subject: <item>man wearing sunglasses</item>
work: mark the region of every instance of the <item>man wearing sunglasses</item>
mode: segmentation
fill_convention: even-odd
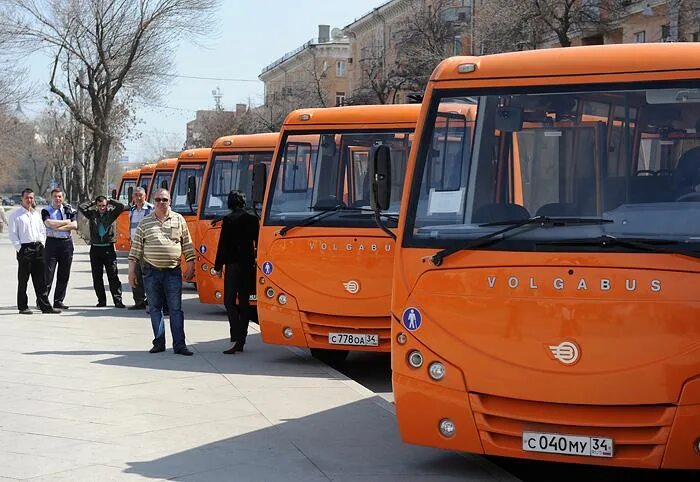
[[[169,308],[170,325],[173,339],[173,349],[176,354],[189,356],[193,354],[185,345],[184,316],[182,309],[182,282],[183,276],[179,261],[184,254],[187,263],[186,272],[184,276],[187,281],[193,279],[195,254],[186,222],[180,214],[170,209],[170,192],[165,189],[158,189],[154,197],[155,205],[153,212],[142,220],[133,235],[131,249],[129,255],[129,283],[133,286],[138,286],[137,265],[141,266],[144,287],[149,304],[149,309],[154,335],[153,346],[149,353],[159,353],[165,351],[165,335],[163,306],[165,299]]]

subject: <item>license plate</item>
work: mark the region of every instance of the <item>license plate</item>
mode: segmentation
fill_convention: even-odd
[[[378,346],[379,342],[379,336],[375,334],[361,334],[339,333],[328,333],[328,340],[330,344],[339,345],[366,346]]]
[[[524,451],[584,456],[601,457],[613,457],[613,441],[611,438],[568,435],[548,433],[530,432],[524,432],[522,438],[522,447]]]
[[[257,297],[256,294],[253,294],[249,295],[249,301],[257,301]]]

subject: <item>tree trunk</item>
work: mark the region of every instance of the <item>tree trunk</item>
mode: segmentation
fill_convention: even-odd
[[[93,134],[94,149],[93,156],[94,161],[93,165],[93,169],[91,177],[90,187],[94,194],[101,195],[106,195],[108,188],[106,184],[106,168],[109,157],[112,139],[109,135],[105,136],[98,136],[97,134]]]

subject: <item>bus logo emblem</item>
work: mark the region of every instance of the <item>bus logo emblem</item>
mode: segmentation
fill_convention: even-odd
[[[358,281],[354,280],[350,280],[350,281],[343,283],[343,286],[346,291],[351,294],[357,294],[360,290],[360,286]]]
[[[566,365],[570,365],[574,364],[579,360],[580,352],[578,345],[574,342],[566,341],[556,345],[549,345],[548,347],[554,359],[555,359]]]

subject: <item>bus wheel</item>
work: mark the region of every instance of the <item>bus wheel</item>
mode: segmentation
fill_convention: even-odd
[[[331,350],[327,349],[311,348],[310,350],[313,357],[329,365],[333,366],[342,364],[348,356],[349,352],[348,350]]]

